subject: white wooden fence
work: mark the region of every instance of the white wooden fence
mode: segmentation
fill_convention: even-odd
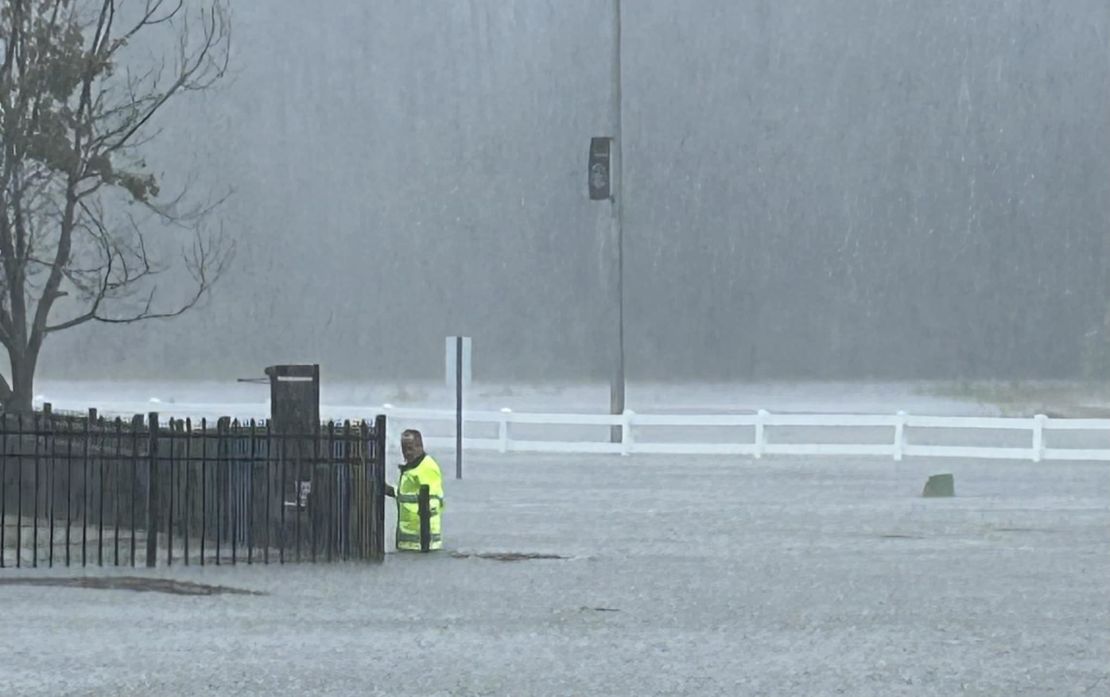
[[[899,412],[895,414],[793,414],[760,412],[744,414],[640,414],[629,411],[621,415],[500,411],[465,410],[465,449],[503,452],[711,455],[812,455],[883,456],[897,460],[914,456],[1022,460],[1110,461],[1110,419],[1029,417],[919,416]],[[439,409],[322,405],[321,412],[329,419],[369,419],[381,410],[389,417],[390,448],[395,450],[401,427],[424,428],[428,445],[443,453],[454,449],[454,410]],[[129,415],[163,407],[177,416],[263,418],[269,416],[269,404],[165,404],[150,402],[104,404],[103,415]],[[622,442],[610,443],[609,427],[621,426]]]
[[[916,416],[900,412],[893,414],[775,414],[763,410],[750,414],[696,414],[678,415],[638,414],[628,410],[623,415],[516,412],[506,408],[499,411],[464,411],[464,449],[507,452],[712,455],[743,455],[759,458],[765,455],[821,455],[884,456],[899,461],[908,456],[1022,460],[1110,461],[1110,419],[1020,417]],[[402,427],[430,428],[432,424],[447,425],[453,434],[454,410],[397,408],[383,404],[391,428],[390,443],[394,442]],[[863,443],[818,441],[805,428],[889,429],[889,441]],[[945,439],[967,440],[953,436],[972,430],[987,436],[1016,431],[1026,433],[1027,446],[944,443]],[[513,436],[516,425],[560,427],[591,427],[592,437],[583,430],[566,439],[521,439]],[[669,427],[689,429],[714,428],[707,436],[672,440],[637,439],[656,429]],[[1086,432],[1084,447],[1053,447],[1052,432]],[[428,436],[424,439],[429,446],[442,450],[455,447],[454,436]],[[608,430],[596,427],[621,426],[622,441],[611,443]],[[776,442],[775,433],[785,428],[793,428],[789,442]],[[721,440],[720,431],[735,427],[737,438]],[[488,434],[477,437],[466,435],[476,431]]]

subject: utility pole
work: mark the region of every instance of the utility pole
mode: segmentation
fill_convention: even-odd
[[[615,271],[614,298],[617,314],[617,342],[610,388],[610,402],[611,414],[622,414],[625,408],[624,298],[623,209],[622,105],[621,32],[621,0],[613,0],[613,17],[611,114],[612,124],[611,174],[612,180],[611,212],[612,242],[615,253]],[[620,442],[622,435],[620,425],[611,428],[611,442]]]

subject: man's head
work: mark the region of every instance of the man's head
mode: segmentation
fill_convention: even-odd
[[[408,429],[403,432],[401,438],[401,447],[402,455],[406,463],[412,462],[421,456],[425,454],[421,432],[413,429]]]

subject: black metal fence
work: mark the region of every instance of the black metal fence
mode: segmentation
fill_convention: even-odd
[[[54,414],[47,411],[31,415],[0,414],[0,567],[75,565],[147,566],[181,564],[274,563],[360,559],[380,561],[384,555],[385,418],[381,416],[373,423],[327,423],[311,434],[275,433],[268,422],[160,420],[156,413],[127,420]]]

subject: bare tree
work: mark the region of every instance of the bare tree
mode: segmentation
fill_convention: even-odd
[[[197,305],[227,266],[233,248],[220,231],[209,232],[208,215],[220,202],[187,205],[187,190],[167,198],[143,157],[145,147],[161,133],[155,121],[166,105],[179,96],[209,88],[227,73],[231,23],[223,0],[0,0],[0,260],[0,342],[10,358],[11,384],[0,375],[0,401],[7,410],[30,410],[37,362],[47,336],[92,322],[125,323],[176,317]],[[175,268],[191,275],[191,292],[167,300],[159,293],[158,278]],[[178,264],[164,242],[152,236],[168,227],[189,233]]]

